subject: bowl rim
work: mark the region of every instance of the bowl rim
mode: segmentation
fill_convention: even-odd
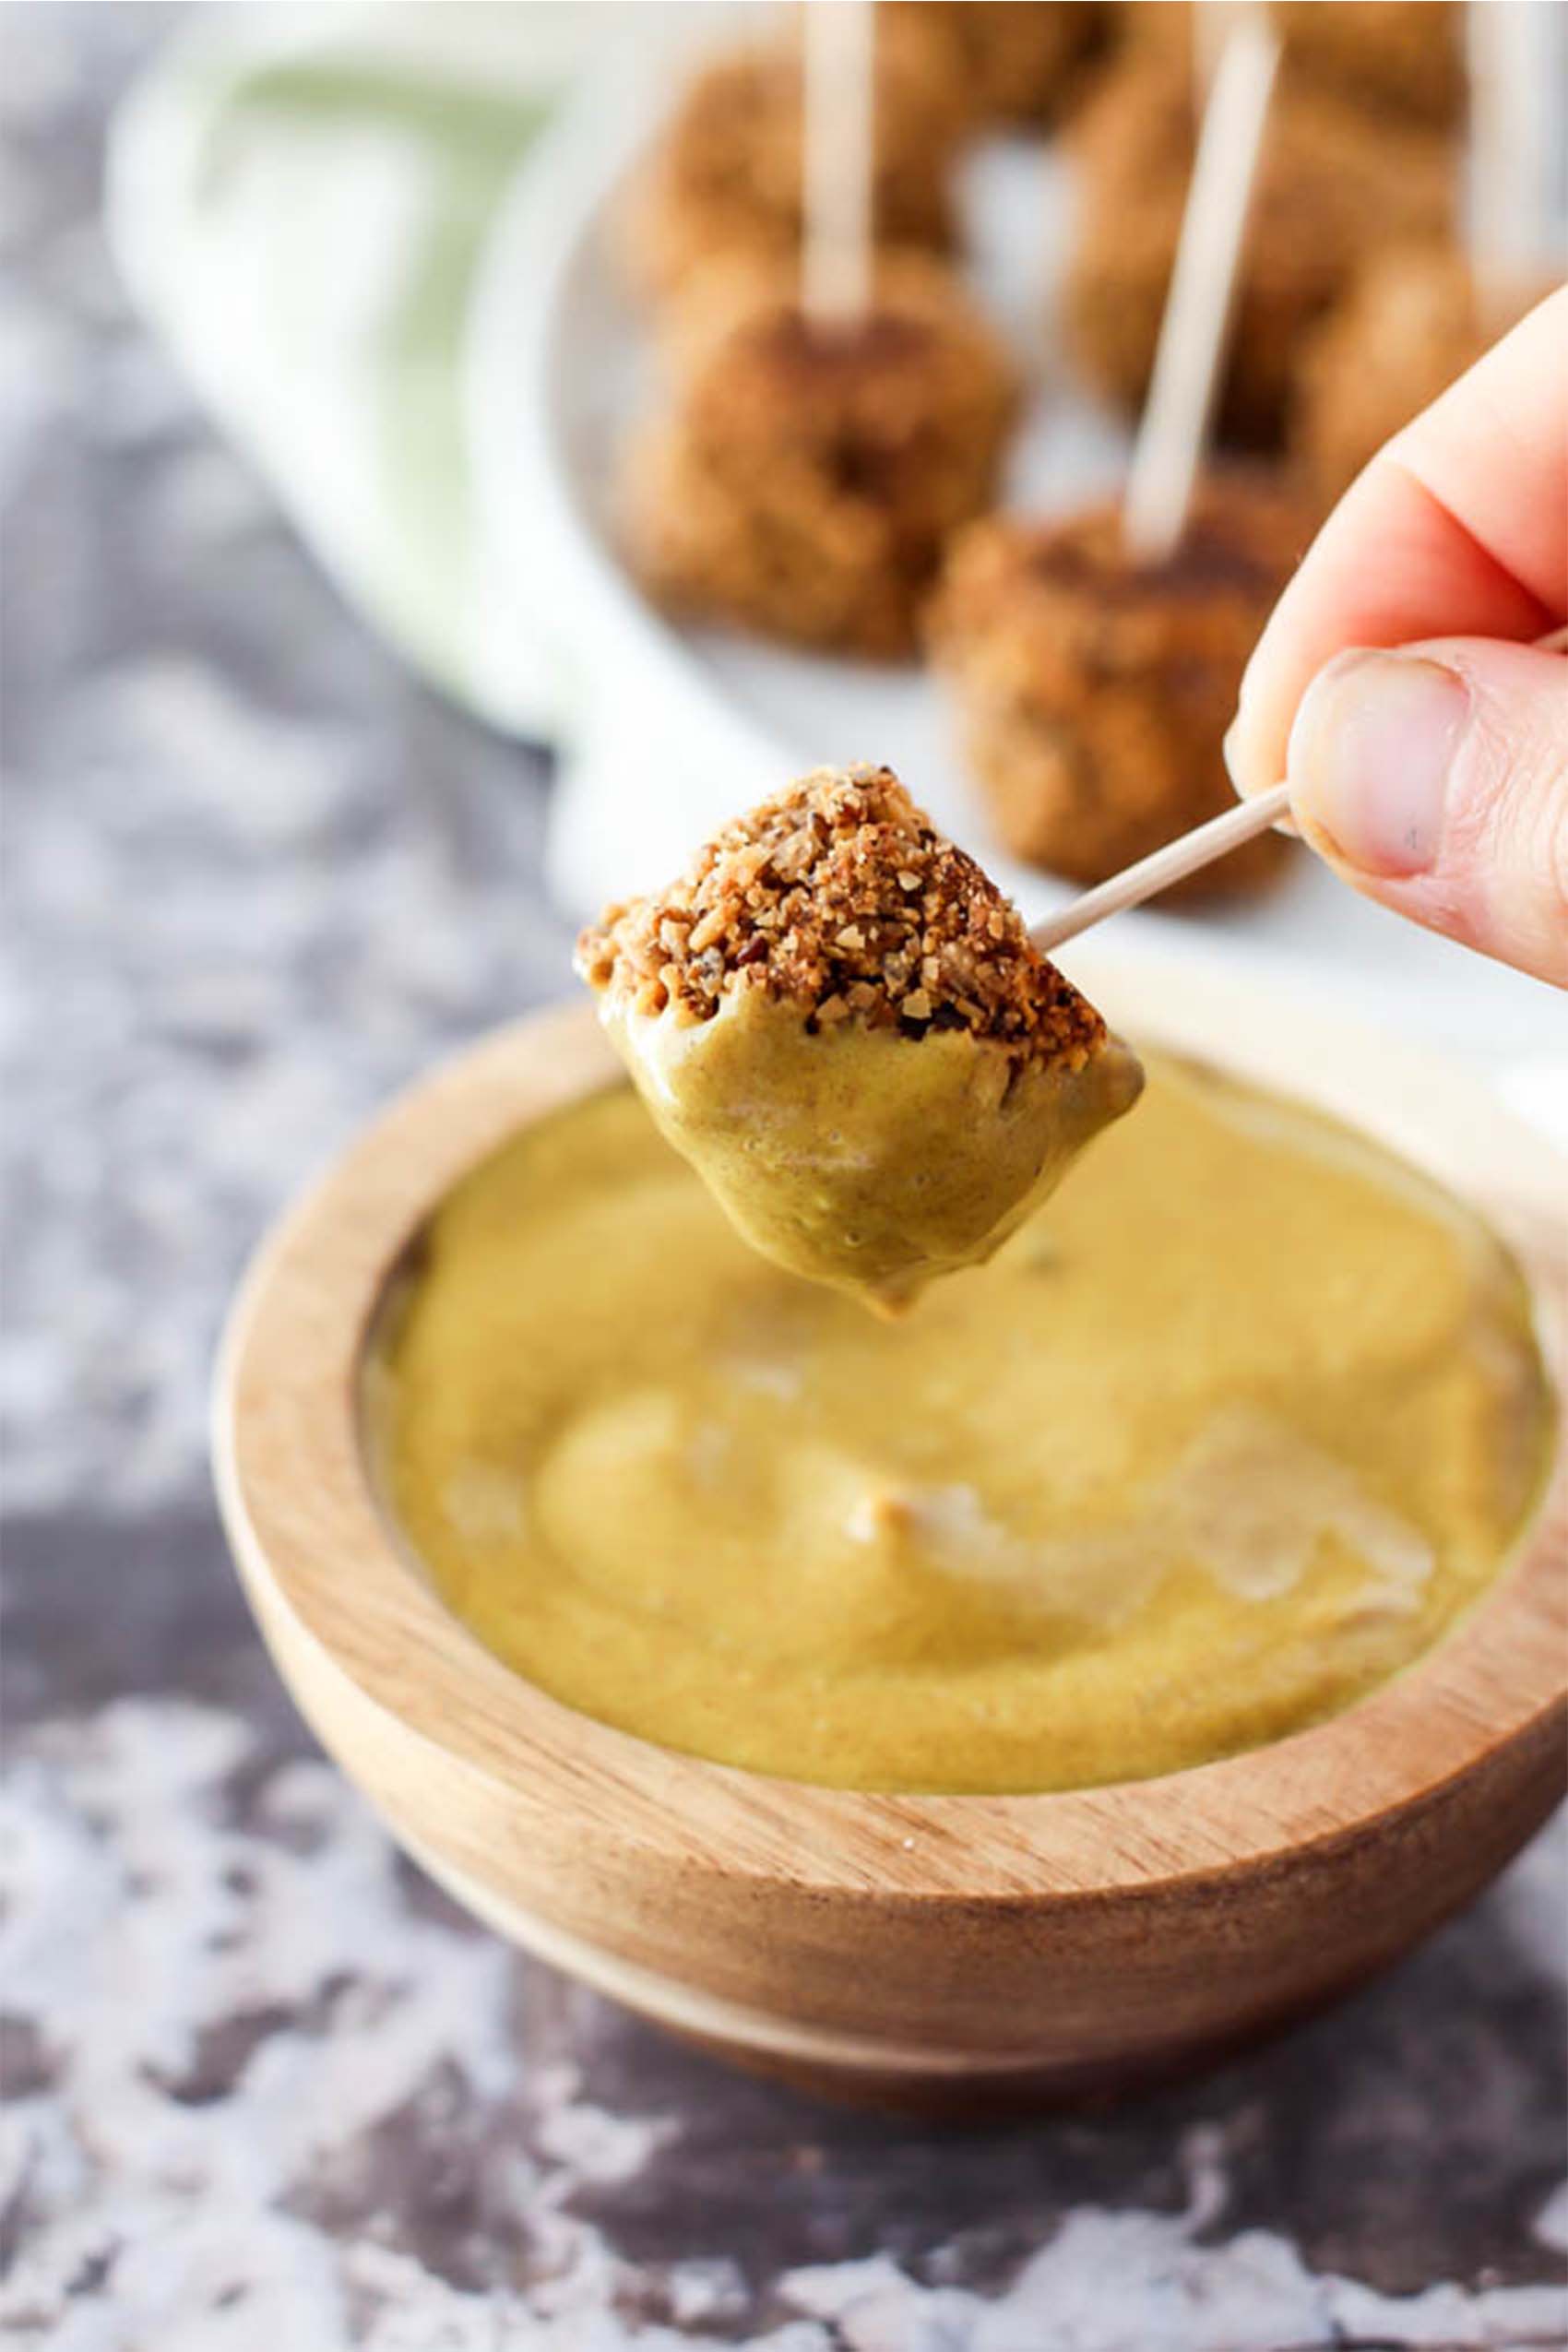
[[[1149,1041],[1206,1058],[1348,1119],[1479,1206],[1525,1265],[1557,1407],[1558,1438],[1546,1488],[1512,1563],[1434,1648],[1342,1713],[1291,1737],[1175,1774],[1075,1790],[999,1795],[856,1791],[768,1776],[660,1747],[574,1710],[507,1668],[451,1614],[399,1541],[377,1495],[361,1417],[363,1351],[390,1278],[429,1213],[455,1181],[524,1124],[623,1075],[587,1004],[547,1009],[491,1033],[398,1098],[306,1192],[263,1244],[241,1286],[223,1336],[214,1394],[213,1455],[220,1509],[240,1573],[258,1614],[277,1606],[364,1696],[439,1753],[478,1772],[524,1812],[565,1812],[681,1870],[790,1881],[801,1890],[872,1900],[1084,1901],[1221,1876],[1353,1838],[1473,1772],[1516,1740],[1534,1739],[1568,1695],[1568,1448],[1562,1370],[1568,1293],[1568,1160],[1503,1109],[1480,1075],[1265,987],[1237,993],[1234,974],[1084,944],[1074,971],[1118,1021]]]

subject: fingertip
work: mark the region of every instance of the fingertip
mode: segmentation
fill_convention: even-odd
[[[1325,665],[1306,689],[1289,738],[1289,776],[1293,811],[1305,841],[1348,884],[1401,915],[1559,986],[1568,986],[1568,680],[1562,660],[1538,648],[1497,640],[1458,638],[1395,649],[1350,648]]]
[[[1413,652],[1349,647],[1329,662],[1306,689],[1291,728],[1287,757],[1293,811],[1307,837],[1344,865],[1373,878],[1406,877],[1429,871],[1437,855],[1453,760],[1469,712],[1470,697],[1462,675],[1437,660]]]
[[[1281,744],[1277,751],[1270,751],[1271,732],[1261,724],[1256,707],[1249,710],[1243,691],[1235,716],[1222,742],[1222,755],[1229,778],[1238,797],[1245,800],[1278,782],[1284,772]]]

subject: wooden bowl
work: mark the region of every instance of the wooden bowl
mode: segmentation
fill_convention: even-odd
[[[587,1007],[527,1020],[479,1045],[398,1101],[294,1209],[260,1254],[233,1313],[220,1372],[215,1445],[222,1507],[243,1580],[279,1668],[316,1733],[418,1861],[482,1920],[608,1995],[736,2061],[839,2096],[939,2110],[1100,2093],[1194,2066],[1324,2002],[1394,1959],[1481,1888],[1546,1816],[1564,1788],[1568,1445],[1560,1428],[1550,1488],[1513,1564],[1481,1604],[1428,1657],[1335,1719],[1253,1753],[1160,1778],[1067,1793],[994,1797],[860,1794],[752,1775],[658,1749],[572,1711],[513,1675],[450,1615],[383,1516],[367,1467],[361,1421],[362,1362],[379,1301],[422,1222],[452,1184],[521,1124],[611,1079],[614,1065]],[[1562,1363],[1568,1168],[1539,1138],[1509,1122],[1479,1079],[1218,973],[1151,969],[1085,951],[1072,968],[1121,1028],[1296,1094],[1359,1125],[1480,1206],[1526,1266],[1550,1360]]]

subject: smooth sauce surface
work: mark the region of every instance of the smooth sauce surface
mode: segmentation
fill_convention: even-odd
[[[808,1034],[797,1008],[773,1004],[760,990],[732,992],[711,1020],[684,1026],[609,1009],[602,1017],[658,1126],[696,1170],[744,1240],[787,1272],[828,1284],[888,1313],[907,1306],[934,1277],[982,1262],[1055,1187],[1086,1145],[1136,1101],[1142,1076],[1134,1056],[1111,1038],[1081,1064],[1013,1062],[1000,1046],[960,1030],[932,1030],[916,1045],[891,1028],[870,1029],[854,1021]]]
[[[528,1131],[465,1181],[435,1216],[421,1268],[374,1364],[371,1405],[392,1507],[451,1608],[518,1672],[578,1709],[664,1745],[778,1775],[850,1787],[1000,1791],[1086,1786],[1179,1769],[1286,1735],[1347,1705],[1425,1650],[1493,1576],[1526,1518],[1550,1445],[1550,1405],[1518,1275],[1479,1220],[1396,1162],[1301,1111],[1155,1056],[1144,1101],[987,1265],[936,1286],[907,1321],[878,1323],[850,1300],[778,1271],[746,1248],[627,1087],[599,1095]]]

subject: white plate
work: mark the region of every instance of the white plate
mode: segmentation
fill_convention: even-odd
[[[646,349],[610,255],[606,210],[648,133],[657,109],[645,65],[639,77],[608,75],[585,86],[547,134],[499,215],[475,303],[468,355],[468,397],[478,497],[489,538],[496,629],[543,633],[560,656],[564,755],[549,849],[552,885],[574,913],[668,877],[715,825],[813,765],[877,758],[894,766],[943,827],[973,849],[1032,920],[1062,902],[1064,887],[1001,853],[955,752],[942,693],[927,674],[799,655],[717,632],[677,630],[647,604],[616,560],[611,517],[616,442],[647,392]],[[1233,958],[1239,986],[1250,972],[1347,998],[1372,1016],[1494,1058],[1548,1060],[1568,1051],[1568,1014],[1556,992],[1430,935],[1356,897],[1303,853],[1287,882],[1263,899],[1197,914],[1141,910],[1118,918],[1127,944],[1181,964],[1196,945]],[[1124,457],[1124,437],[1052,368],[1048,317],[1071,201],[1064,172],[1037,147],[998,141],[977,151],[963,189],[975,273],[992,310],[1018,344],[1039,390],[1009,471],[1012,499],[1062,505],[1114,482]]]

